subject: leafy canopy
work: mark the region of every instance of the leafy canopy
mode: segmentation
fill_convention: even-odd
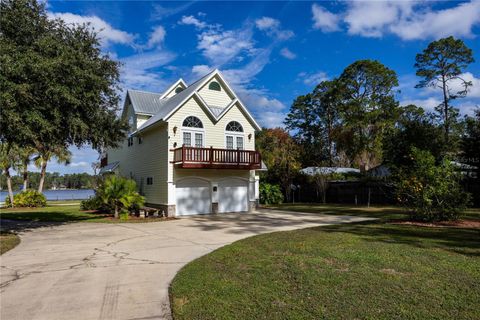
[[[16,144],[20,146],[33,146],[39,150],[47,149],[51,146],[59,146],[91,144],[94,148],[99,150],[107,146],[115,146],[124,135],[127,125],[116,117],[118,101],[119,63],[111,60],[109,56],[102,53],[97,35],[89,29],[87,25],[69,25],[62,21],[48,19],[44,4],[33,0],[6,0],[0,2],[0,103],[2,107],[0,113],[1,141]]]

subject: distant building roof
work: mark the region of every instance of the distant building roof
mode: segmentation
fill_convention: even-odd
[[[380,178],[389,177],[391,174],[391,170],[385,165],[379,165],[377,166],[372,168],[367,171],[367,174],[373,177],[382,177]]]
[[[310,175],[321,174],[342,173],[360,173],[360,169],[341,167],[309,167],[305,168],[300,170],[300,171],[305,174]]]

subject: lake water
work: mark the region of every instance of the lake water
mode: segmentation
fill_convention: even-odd
[[[56,200],[80,200],[87,199],[94,195],[94,189],[79,189],[77,190],[44,190],[43,193],[45,195],[46,199],[51,201]],[[3,189],[0,193],[0,202],[4,202],[6,197],[8,196],[8,192]],[[17,190],[14,194],[19,192]]]

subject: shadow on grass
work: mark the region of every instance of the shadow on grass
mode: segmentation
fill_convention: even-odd
[[[388,224],[384,224],[380,222],[363,222],[359,223],[344,225],[332,225],[312,228],[312,230],[323,232],[347,233],[359,236],[366,241],[376,242],[405,244],[421,248],[431,248],[440,249],[476,257],[480,256],[480,230],[476,229],[465,229],[449,227],[426,227]]]

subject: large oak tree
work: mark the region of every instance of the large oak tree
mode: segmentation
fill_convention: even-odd
[[[79,147],[87,144],[98,150],[115,145],[124,137],[127,125],[117,117],[119,98],[119,63],[102,53],[97,35],[86,25],[70,25],[58,19],[52,20],[47,17],[45,5],[34,0],[6,0],[0,2],[0,98],[1,112],[0,122],[1,130],[0,139],[3,143],[35,148],[40,155],[47,155],[61,148],[66,149],[70,144]]]

